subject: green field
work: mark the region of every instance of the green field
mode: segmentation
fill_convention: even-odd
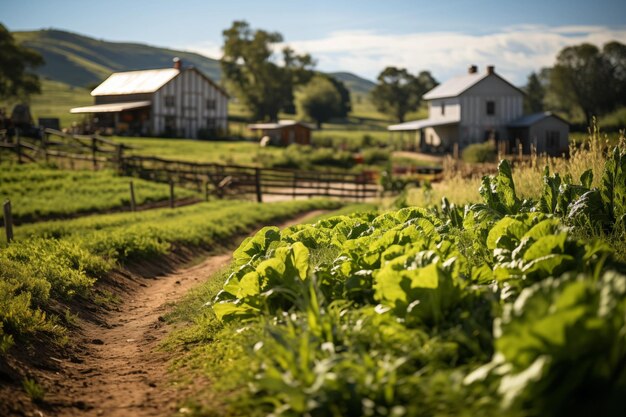
[[[0,200],[10,199],[12,206],[13,217],[16,222],[29,222],[54,217],[64,217],[114,209],[130,209],[130,180],[134,183],[136,204],[140,205],[169,200],[169,186],[135,178],[119,176],[111,170],[95,171],[58,169],[53,166],[31,164],[21,165],[4,163],[0,165]],[[177,199],[199,197],[197,193],[178,187],[175,192]],[[1,220],[4,213],[0,213]]]
[[[626,149],[610,151],[597,188],[592,188],[591,170],[575,180],[546,172],[538,199],[522,200],[516,191],[510,164],[501,163],[498,174],[484,179],[478,203],[457,207],[446,202],[432,210],[413,206],[381,214],[374,211],[328,218],[282,230],[267,226],[236,249],[231,267],[191,293],[168,319],[188,326],[171,337],[166,347],[177,353],[177,374],[187,378],[176,382],[182,387],[206,377],[212,383],[201,385],[186,403],[191,415],[346,416],[350,415],[437,416],[622,416],[626,411],[623,397],[626,391],[626,264],[618,260],[616,248],[625,246]]]
[[[218,250],[233,243],[242,235],[261,225],[292,217],[297,214],[315,209],[331,209],[340,207],[340,203],[323,200],[308,200],[279,203],[259,204],[241,201],[221,201],[204,203],[177,209],[161,209],[138,213],[124,213],[91,216],[78,219],[49,222],[20,226],[15,229],[16,242],[0,247],[0,356],[16,343],[21,347],[27,345],[26,340],[33,337],[47,340],[52,337],[54,343],[67,343],[66,317],[59,313],[59,306],[68,303],[74,298],[93,299],[98,295],[92,291],[95,282],[106,275],[116,264],[156,259],[183,247],[199,250]]]

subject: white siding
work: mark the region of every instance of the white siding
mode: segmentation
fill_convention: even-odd
[[[440,121],[447,120],[454,121],[458,121],[460,117],[461,112],[461,108],[460,101],[458,97],[443,99],[437,99],[429,101],[429,119]],[[445,108],[442,115],[442,105]]]
[[[490,76],[470,88],[458,97],[461,109],[460,116],[460,145],[464,146],[471,143],[478,143],[484,141],[486,131],[495,130],[500,140],[506,139],[508,123],[522,116],[523,112],[523,94],[517,89],[508,84],[497,76]],[[495,104],[495,114],[487,115],[487,104],[490,100]]]
[[[152,121],[153,134],[160,135],[165,132],[165,122],[166,116],[174,116],[176,120],[177,135],[197,139],[199,131],[207,129],[216,129],[222,132],[226,132],[227,126],[227,106],[228,100],[227,96],[194,70],[185,70],[153,94]],[[175,101],[175,107],[169,107],[164,104],[167,96],[173,96]],[[211,110],[207,109],[207,102],[212,99],[216,101],[216,108]]]

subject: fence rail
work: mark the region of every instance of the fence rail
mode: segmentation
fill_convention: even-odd
[[[198,163],[145,156],[124,155],[124,150],[132,148],[97,136],[72,135],[51,129],[45,129],[42,139],[34,143],[28,142],[17,136],[15,142],[0,141],[0,148],[8,149],[16,154],[19,162],[56,159],[68,160],[73,168],[75,162],[91,165],[94,170],[109,167],[115,168],[122,174],[153,181],[193,187],[207,196],[214,195],[218,197],[252,195],[261,203],[265,196],[289,196],[293,198],[306,197],[330,197],[361,201],[377,197],[380,188],[373,173],[353,174],[253,167],[240,165],[228,165],[213,163]],[[62,140],[51,140],[53,136]]]

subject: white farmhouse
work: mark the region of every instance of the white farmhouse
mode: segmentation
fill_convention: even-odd
[[[538,152],[556,155],[566,150],[568,145],[569,126],[567,122],[549,112],[523,116],[523,105],[524,93],[496,73],[494,66],[488,66],[486,72],[480,74],[476,66],[470,66],[467,74],[448,80],[422,96],[428,102],[429,118],[388,126],[390,132],[405,132],[414,136],[418,149],[445,152],[450,152],[456,143],[461,150],[470,144],[493,140],[508,152],[515,151],[518,143],[522,144],[524,153],[529,153],[531,144],[535,145]]]
[[[183,68],[181,60],[174,58],[174,68],[134,71],[114,73],[90,93],[95,99],[95,105],[70,109],[70,113],[86,113],[93,114],[95,127],[118,134],[196,138],[201,137],[212,137],[227,132],[228,102],[229,95],[216,83],[195,68]]]

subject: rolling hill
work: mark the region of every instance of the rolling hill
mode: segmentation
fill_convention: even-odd
[[[193,65],[212,78],[216,80],[220,79],[219,61],[191,52],[179,51],[136,43],[120,43],[94,39],[86,36],[59,30],[41,30],[26,32],[14,32],[13,35],[18,42],[41,53],[45,60],[45,65],[38,69],[39,75],[55,81],[59,81],[74,87],[88,87],[101,82],[113,72],[168,67],[172,66],[172,58],[178,56],[188,65]]]
[[[219,81],[221,77],[219,61],[196,53],[158,47],[137,43],[127,43],[111,42],[61,30],[51,29],[47,30],[14,32],[13,35],[18,42],[41,53],[45,60],[45,65],[38,69],[39,76],[75,87],[90,87],[102,81],[113,72],[167,67],[171,66],[173,57],[178,56],[188,65],[193,65],[213,79]],[[352,93],[368,93],[375,84],[354,74],[346,72],[335,72],[330,75],[345,83]]]

